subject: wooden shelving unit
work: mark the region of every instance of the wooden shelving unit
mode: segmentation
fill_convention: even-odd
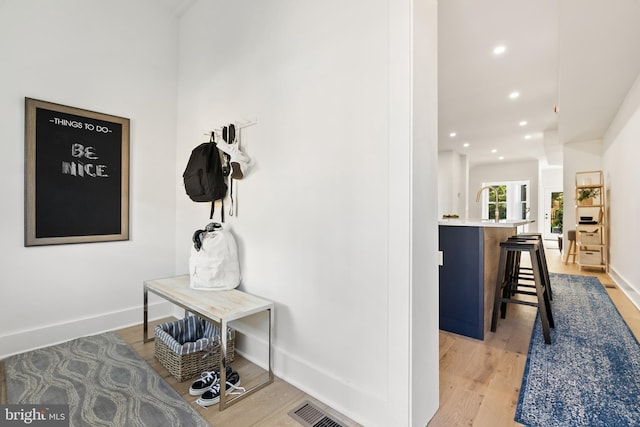
[[[579,268],[598,268],[608,271],[608,258],[607,213],[604,180],[602,171],[587,171],[575,173],[576,228],[576,238]]]

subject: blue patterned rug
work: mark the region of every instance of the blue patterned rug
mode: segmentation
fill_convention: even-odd
[[[5,360],[8,404],[69,404],[69,426],[193,426],[202,427],[210,425],[127,344],[114,331],[103,334],[81,338],[57,345],[13,356]]]
[[[596,277],[550,274],[553,292],[552,309],[556,327],[551,330],[552,345],[545,345],[538,317],[534,326],[516,412],[515,421],[530,426],[572,426],[604,426],[609,427],[640,426],[640,345]]]

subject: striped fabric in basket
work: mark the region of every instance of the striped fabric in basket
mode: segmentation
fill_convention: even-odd
[[[183,355],[205,350],[214,343],[220,342],[220,331],[218,326],[195,316],[189,316],[178,321],[169,322],[155,326],[155,334],[157,338],[161,340],[174,352],[179,355]]]

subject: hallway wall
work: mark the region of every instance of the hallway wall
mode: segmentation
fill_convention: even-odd
[[[0,82],[0,114],[3,124],[0,128],[0,196],[2,207],[0,250],[2,277],[0,281],[0,357],[141,321],[142,283],[144,279],[172,275],[174,268],[175,246],[175,127],[177,62],[177,21],[169,11],[157,6],[154,0],[94,2],[79,0],[5,0],[0,3],[0,52],[2,56],[2,78]],[[24,97],[33,98],[124,117],[131,118],[130,159],[130,241],[24,247]],[[170,311],[162,305],[151,315],[160,316]]]
[[[605,174],[606,195],[609,208],[610,233],[610,273],[640,309],[640,273],[636,253],[633,249],[640,235],[637,224],[640,213],[640,200],[636,195],[635,187],[640,180],[640,171],[637,166],[637,160],[640,156],[640,147],[638,143],[640,136],[640,75],[639,75],[607,132],[603,142],[603,167]]]
[[[242,131],[240,144],[255,163],[246,178],[233,184],[237,215],[226,215],[226,226],[233,231],[239,243],[243,278],[241,289],[275,301],[274,360],[277,375],[365,425],[425,425],[438,406],[437,288],[435,206],[428,201],[436,195],[434,167],[415,177],[413,162],[422,163],[436,157],[435,56],[435,1],[422,2],[428,8],[417,26],[424,25],[430,50],[425,50],[427,73],[424,98],[411,99],[410,1],[369,1],[306,3],[280,0],[264,3],[243,0],[233,2],[197,1],[181,19],[178,127],[176,177],[180,177],[190,150],[206,138],[203,133],[233,121],[257,120],[257,124]],[[208,222],[209,206],[191,202],[177,185],[176,273],[186,273],[191,233]],[[239,345],[253,360],[260,360],[258,325],[246,322],[234,325],[249,338]],[[421,121],[412,122],[412,109],[424,111]],[[412,411],[416,414],[417,424],[409,424]],[[412,384],[414,374],[419,376],[419,384]]]

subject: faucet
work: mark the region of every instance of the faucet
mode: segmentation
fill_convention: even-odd
[[[492,186],[484,186],[478,191],[476,199],[476,202],[480,202],[481,198],[481,194],[483,190],[488,189],[489,191],[492,190],[494,191],[496,197],[495,206],[495,223],[499,222],[499,218],[498,197],[498,192],[496,188]]]

